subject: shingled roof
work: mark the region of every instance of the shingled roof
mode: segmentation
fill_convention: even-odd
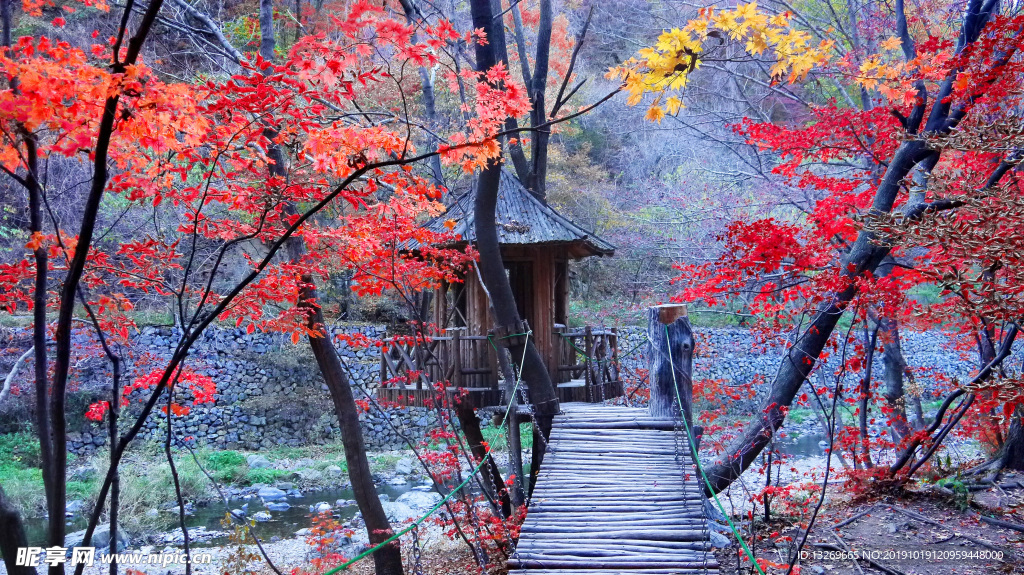
[[[517,178],[506,170],[502,170],[496,208],[496,222],[500,245],[537,245],[572,244],[571,251],[574,257],[601,256],[612,255],[616,247],[576,224],[540,200],[522,185]],[[473,207],[476,188],[471,191],[464,194],[442,215],[429,221],[424,227],[440,233],[446,231],[444,226],[449,219],[456,223],[452,230],[468,242],[475,242],[475,219]]]

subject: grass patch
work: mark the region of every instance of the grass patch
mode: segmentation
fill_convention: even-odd
[[[196,454],[204,469],[220,483],[234,483],[246,477],[248,471],[248,467],[245,457],[239,452],[230,450],[222,451],[214,451],[205,449]]]
[[[0,435],[0,482],[6,495],[10,499],[23,515],[35,516],[45,512],[45,500],[40,465],[40,454],[38,441],[33,434],[25,432]]]
[[[786,418],[796,424],[801,424],[813,416],[813,412],[811,409],[803,408],[793,408],[789,410]]]
[[[371,473],[380,473],[388,471],[394,468],[398,461],[402,459],[401,455],[381,454],[383,455],[372,456],[369,458]]]
[[[481,429],[486,442],[490,445],[492,450],[504,449],[508,447],[507,439],[501,429],[495,426],[491,425]],[[521,445],[523,450],[531,449],[533,444],[532,423],[522,423],[520,426],[520,437]]]
[[[0,467],[12,465],[16,467],[38,467],[40,463],[40,450],[38,440],[33,434],[26,432],[13,433],[0,435]]]
[[[242,482],[248,485],[263,484],[273,484],[287,477],[292,472],[287,470],[274,469],[270,468],[249,469]]]

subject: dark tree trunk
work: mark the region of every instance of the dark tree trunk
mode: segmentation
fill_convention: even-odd
[[[782,361],[769,393],[760,412],[751,419],[746,428],[728,448],[723,456],[706,470],[714,490],[718,492],[729,486],[755,459],[784,421],[783,407],[789,407],[814,366],[844,312],[857,293],[857,286],[853,280],[859,275],[873,272],[888,253],[888,248],[874,242],[874,235],[866,229],[860,235],[841,266],[847,281],[847,288],[824,299],[825,303],[817,310],[808,328],[800,334]],[[897,150],[877,191],[873,210],[882,214],[891,211],[903,180],[911,170],[928,152],[920,142],[907,141]]]
[[[869,469],[873,467],[870,453],[868,421],[868,411],[870,403],[872,377],[874,356],[879,329],[877,326],[869,336],[865,329],[865,363],[864,374],[861,380],[860,389],[860,398],[859,421],[860,432],[861,454],[865,468]]]
[[[331,334],[327,332],[312,278],[308,275],[303,277],[304,283],[300,305],[307,311],[307,327],[317,335],[309,337],[309,342],[320,370],[329,389],[339,423],[348,471],[355,499],[365,522],[370,544],[375,545],[382,543],[394,534],[376,491],[359,422],[359,412],[350,383],[333,345]],[[373,554],[377,575],[403,575],[403,565],[399,541],[395,540]]]
[[[308,341],[319,369],[328,387],[339,423],[348,471],[356,503],[362,514],[371,546],[381,543],[394,534],[375,488],[366,453],[364,440],[359,422],[359,412],[349,380],[339,359],[330,334],[326,328],[313,277],[306,273],[302,278],[300,305],[307,312],[307,326],[310,330]],[[403,575],[403,566],[399,541],[395,540],[373,554],[376,575]],[[273,31],[273,0],[260,0],[261,40],[260,51],[263,58],[270,62],[274,56],[275,46]],[[269,167],[270,177],[287,178],[287,169],[283,149],[272,142],[268,147],[268,154],[273,163]],[[305,246],[300,238],[291,238],[285,246],[289,260],[294,263],[300,262],[305,253]],[[273,141],[278,132],[269,124],[264,131],[264,136]],[[291,213],[297,213],[294,205],[288,204],[285,209]]]
[[[435,128],[438,124],[434,87],[429,69],[420,65],[418,72],[420,76],[425,118],[430,128]],[[413,0],[400,0],[408,23],[414,23],[417,18],[422,16]],[[428,160],[433,178],[437,184],[444,185],[444,179],[439,155],[435,155]],[[427,134],[427,149],[436,149],[438,142],[437,138],[432,134]],[[412,43],[419,43],[419,32],[413,34]]]
[[[531,79],[533,84],[529,87],[533,106],[531,113],[531,126],[535,128],[547,122],[547,112],[545,97],[550,55],[550,45],[552,29],[552,12],[550,0],[539,0],[539,20],[533,73]],[[550,134],[550,130],[540,129],[532,134],[531,164],[530,175],[525,184],[534,194],[543,199],[546,194],[546,180]]]
[[[54,499],[53,482],[54,469],[52,450],[52,441],[48,406],[49,388],[48,358],[46,345],[47,328],[48,255],[45,248],[40,247],[34,250],[35,275],[33,289],[33,330],[32,334],[34,366],[35,412],[35,431],[40,444],[40,462],[48,516],[53,517],[53,503]],[[27,166],[25,184],[29,202],[29,234],[42,233],[42,191],[39,178],[37,142],[33,134],[25,133],[25,157]],[[0,44],[5,48],[12,47],[13,0],[0,0]],[[15,520],[21,530],[21,522],[17,509],[7,503],[0,511],[4,516],[5,525]],[[13,91],[18,91],[18,78],[10,79],[9,85]],[[4,555],[11,562],[10,556],[5,550]],[[63,508],[59,520],[63,522]],[[0,499],[4,499],[1,491]]]
[[[999,463],[999,467],[1002,469],[1024,470],[1024,421],[1024,410],[1018,405],[1014,410],[1005,440]]]
[[[0,485],[0,552],[3,556],[7,572],[11,575],[36,575],[36,570],[30,566],[16,566],[17,550],[28,546],[27,539],[22,520],[18,511],[14,505],[6,496]]]
[[[518,333],[523,327],[502,259],[495,222],[496,205],[502,164],[493,161],[478,177],[474,209],[475,228],[479,258],[478,266],[483,282],[491,297],[491,302],[499,329],[510,335]],[[512,358],[524,358],[521,375],[528,388],[531,401],[534,405],[538,424],[545,438],[549,435],[553,417],[558,411],[557,396],[543,360],[531,338],[511,337],[507,343]],[[474,28],[483,28],[491,42],[485,45],[476,45],[477,66],[480,71],[488,70],[499,62],[495,49],[496,36],[503,34],[496,24],[490,0],[472,0],[471,7]],[[541,463],[539,459],[533,459],[530,472],[535,475]]]
[[[480,423],[474,406],[468,396],[464,397],[455,397],[454,410],[474,458],[478,461],[485,461],[480,473],[483,478],[484,488],[490,491],[492,498],[500,504],[500,510],[504,517],[509,517],[512,512],[511,502],[509,493],[504,483],[500,470],[485,446],[485,440],[480,427]]]
[[[902,352],[899,329],[897,320],[880,316],[878,320],[880,328],[882,343],[883,378],[885,383],[885,391],[883,396],[890,410],[890,431],[894,444],[898,445],[912,433],[906,409],[906,396],[904,386],[904,376],[907,369],[907,365]]]
[[[508,350],[501,346],[498,350],[498,363],[505,380],[507,399],[510,405],[506,424],[508,436],[510,465],[510,471],[513,481],[510,495],[511,503],[515,508],[525,503],[524,472],[520,431],[520,420],[518,412],[518,403],[519,397],[516,388],[517,377],[511,362]]]

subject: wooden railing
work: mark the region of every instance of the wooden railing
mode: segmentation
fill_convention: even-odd
[[[616,329],[600,330],[588,326],[579,330],[560,329],[555,332],[558,337],[559,352],[558,383],[576,379],[584,379],[589,385],[619,380],[618,363],[618,337]]]
[[[405,345],[392,345],[380,355],[380,381],[389,383],[380,389],[378,396],[386,400],[418,405],[435,396],[434,382],[448,381],[451,390],[464,389],[475,395],[477,407],[497,404],[501,397],[496,350],[485,335],[465,335],[464,328],[448,329],[446,335],[434,337],[425,346]],[[616,331],[588,327],[578,330],[556,329],[554,342],[557,367],[551,374],[554,383],[559,386],[559,396],[564,401],[598,401],[621,394]]]
[[[390,401],[399,401],[410,404],[422,405],[425,400],[434,396],[434,382],[448,381],[453,389],[464,388],[481,397],[477,399],[477,406],[489,405],[500,397],[497,372],[497,356],[486,336],[464,335],[464,329],[448,329],[450,335],[433,337],[426,346],[404,345],[393,345],[381,354],[380,377],[382,382],[392,382],[386,387],[381,388],[379,396]]]

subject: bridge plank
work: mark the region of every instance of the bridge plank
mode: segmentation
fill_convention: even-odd
[[[688,449],[679,444],[676,421],[652,418],[645,409],[589,404],[563,404],[563,413],[555,418],[548,450],[516,550],[510,560],[510,575],[611,575],[640,574],[716,575],[720,572],[711,547],[707,521],[702,504],[701,487],[693,471]]]

